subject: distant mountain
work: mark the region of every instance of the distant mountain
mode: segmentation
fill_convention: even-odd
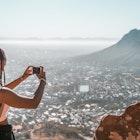
[[[81,63],[87,63],[92,65],[93,64],[109,65],[124,66],[140,66],[140,30],[134,29],[128,33],[123,36],[122,39],[115,44],[103,50],[96,52],[92,53],[88,55],[81,56],[76,58],[76,62],[77,61]]]

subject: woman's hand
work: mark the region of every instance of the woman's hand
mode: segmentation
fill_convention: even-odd
[[[22,76],[23,80],[25,77],[25,80],[28,76],[32,75],[32,67],[34,66],[28,66]]]
[[[46,75],[44,71],[44,67],[40,66],[40,73],[35,75],[38,77],[38,78],[46,83]]]

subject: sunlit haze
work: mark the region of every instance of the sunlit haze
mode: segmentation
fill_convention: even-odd
[[[13,46],[22,47],[20,46],[29,47],[34,47],[36,46],[40,48],[40,49],[45,47],[46,49],[57,50],[59,49],[60,51],[63,50],[67,50],[68,54],[70,49],[72,51],[74,52],[71,54],[70,52],[70,55],[86,54],[98,51],[111,46],[113,45],[118,41],[116,40],[46,40],[42,41],[36,40],[37,41],[31,40],[0,40],[0,45],[2,46],[4,45],[9,46]]]

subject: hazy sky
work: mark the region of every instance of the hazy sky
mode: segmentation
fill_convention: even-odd
[[[41,37],[45,38],[52,37],[107,37],[120,38],[126,33],[135,28],[140,29],[140,20],[139,16],[140,12],[140,0],[0,0],[0,37]]]

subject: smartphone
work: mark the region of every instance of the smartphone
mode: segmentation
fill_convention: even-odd
[[[32,73],[35,74],[39,74],[40,72],[40,67],[33,67],[32,69]]]

